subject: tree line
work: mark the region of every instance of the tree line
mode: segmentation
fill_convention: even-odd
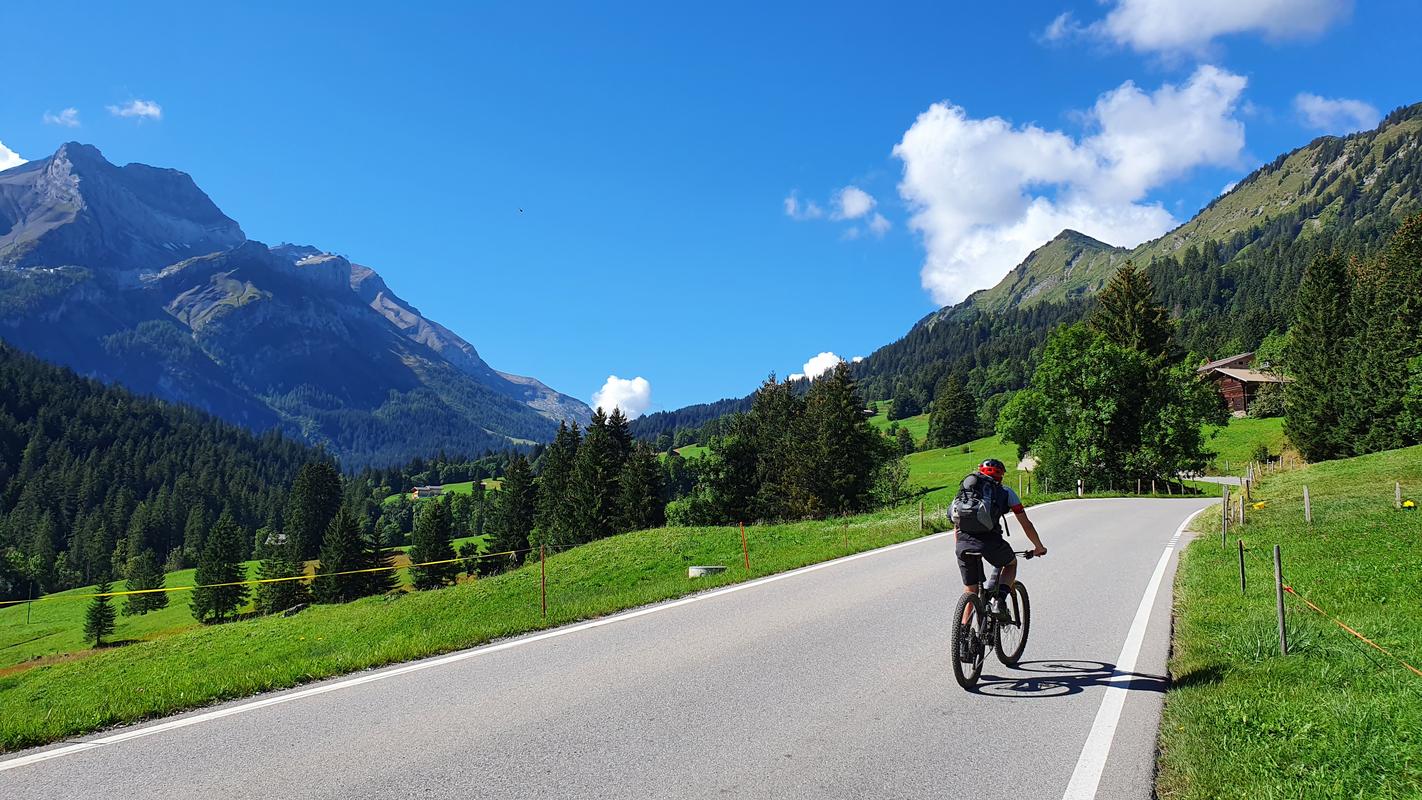
[[[1346,257],[1337,251],[1318,254],[1306,269],[1299,286],[1295,317],[1284,347],[1282,368],[1292,381],[1285,386],[1285,430],[1290,440],[1309,461],[1348,457],[1422,442],[1422,213],[1407,220],[1379,253],[1370,258]]]
[[[144,574],[194,565],[216,518],[225,511],[242,527],[252,530],[280,514],[288,486],[304,462],[330,460],[320,451],[275,433],[255,434],[191,408],[155,400],[78,376],[0,343],[0,599],[13,599],[85,585],[105,576],[123,576],[135,560]]]

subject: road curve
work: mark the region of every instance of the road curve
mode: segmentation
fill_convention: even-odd
[[[102,796],[125,798],[352,798],[410,796],[437,798],[712,798],[1063,797],[1070,784],[1076,796],[1148,799],[1165,671],[1173,558],[1165,549],[1184,520],[1210,500],[1111,499],[1060,502],[1030,510],[1052,553],[1021,570],[1033,598],[1034,628],[1020,670],[989,662],[978,694],[961,691],[947,662],[948,618],[960,587],[949,535],[942,535],[687,602],[673,603],[608,624],[519,640],[383,671],[400,673],[376,680],[337,679],[309,688],[240,701],[161,722],[98,734],[0,760],[0,796],[33,799]],[[1137,617],[1146,624],[1135,668],[1124,675],[1115,666]],[[1083,747],[1107,756],[1098,781],[1082,779]],[[1152,604],[1141,603],[1153,579],[1161,587]]]

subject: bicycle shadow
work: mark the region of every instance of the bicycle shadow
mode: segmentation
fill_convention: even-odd
[[[1134,691],[1165,693],[1170,681],[1164,676],[1118,670],[1114,664],[1091,660],[1041,660],[1020,662],[1014,669],[1027,675],[1005,677],[984,673],[971,692],[990,696],[1022,698],[1048,698],[1069,696],[1096,687],[1116,687]]]

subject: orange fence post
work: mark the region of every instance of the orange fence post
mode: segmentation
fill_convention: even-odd
[[[750,565],[748,551],[748,545],[743,520],[740,524],[740,530],[743,547],[743,552],[745,568],[749,571]]]

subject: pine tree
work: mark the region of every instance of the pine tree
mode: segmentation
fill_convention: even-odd
[[[873,493],[876,477],[891,453],[886,439],[871,427],[863,413],[864,403],[858,395],[848,364],[842,363],[812,383],[798,427],[801,446],[793,464],[796,497],[804,497],[796,510],[800,516],[819,516],[866,510],[874,504]]]
[[[342,505],[329,523],[323,539],[313,585],[313,595],[318,603],[340,603],[349,602],[364,595],[370,587],[369,573],[341,574],[368,568],[367,551],[356,520],[347,508]]]
[[[921,414],[922,410],[915,398],[904,387],[900,386],[890,403],[886,418],[892,421],[905,419]]]
[[[304,575],[304,563],[296,557],[291,543],[267,528],[258,531],[259,550],[263,555],[257,569],[257,579],[264,580],[294,578]],[[311,602],[310,588],[306,580],[282,580],[274,583],[258,583],[255,588],[254,606],[259,614],[273,614]]]
[[[615,529],[617,481],[620,473],[619,446],[609,431],[605,419],[600,423],[596,413],[578,450],[567,496],[570,523],[568,532],[572,543],[583,543],[611,535]]]
[[[1422,214],[1408,219],[1396,232],[1380,256],[1354,269],[1353,319],[1352,368],[1349,372],[1353,389],[1343,422],[1354,438],[1353,453],[1360,454],[1398,448],[1411,441],[1399,423],[1403,413],[1403,399],[1408,387],[1410,361],[1422,353]]]
[[[104,638],[113,634],[115,630],[116,613],[107,594],[112,591],[112,586],[107,576],[102,576],[95,590],[95,596],[87,610],[84,631],[85,638],[93,643],[96,648],[102,646]]]
[[[1173,327],[1167,311],[1157,300],[1154,286],[1148,274],[1128,260],[1112,276],[1097,296],[1097,307],[1090,319],[1090,326],[1119,346],[1144,352],[1153,357],[1163,359],[1171,352]]]
[[[899,428],[895,434],[895,443],[900,454],[905,456],[911,454],[917,449],[912,434],[905,428]]]
[[[515,454],[506,468],[495,511],[491,519],[489,550],[497,554],[529,548],[529,537],[533,529],[537,506],[537,492],[530,466],[524,456]],[[491,574],[515,566],[523,560],[523,553],[482,559],[478,564],[481,574]]]
[[[742,429],[749,438],[755,453],[754,495],[748,514],[758,520],[784,519],[796,515],[795,509],[804,505],[806,487],[796,482],[795,462],[802,444],[798,424],[805,411],[805,401],[795,394],[789,381],[777,382],[775,374],[771,373],[756,392]]]
[[[224,621],[235,616],[247,598],[248,591],[245,585],[231,585],[246,579],[242,567],[244,538],[231,510],[225,509],[209,532],[194,578],[197,587],[192,592],[191,607],[194,618],[203,623]]]
[[[440,561],[451,562],[418,567],[413,566],[409,569],[414,589],[421,590],[438,588],[455,583],[460,566],[452,561],[455,557],[450,538],[451,518],[448,505],[442,501],[426,501],[422,506],[416,519],[411,539],[412,543],[409,555],[412,564]]]
[[[151,593],[125,596],[122,613],[126,616],[145,614],[149,611],[166,607],[168,603],[167,592],[153,591],[164,589],[165,575],[155,553],[150,549],[146,549],[130,560],[126,576],[126,589],[132,591],[147,590]]]
[[[185,557],[191,563],[198,559],[202,551],[204,538],[211,525],[211,521],[204,506],[200,505],[194,505],[189,512],[184,529],[184,543]]]
[[[535,527],[542,543],[553,546],[561,546],[572,543],[574,539],[572,528],[572,511],[569,497],[573,473],[581,440],[581,434],[577,424],[560,423],[559,428],[554,440],[543,454],[541,471],[538,478],[538,494]]]
[[[619,471],[631,453],[633,446],[633,439],[630,429],[630,423],[620,407],[615,407],[608,417],[606,426],[609,435],[616,447],[616,456],[615,467]]]
[[[1351,358],[1352,318],[1350,314],[1350,280],[1343,258],[1335,253],[1320,255],[1309,265],[1300,284],[1295,304],[1296,316],[1289,335],[1288,358],[1291,381],[1285,387],[1286,403],[1285,433],[1306,460],[1315,461],[1336,458],[1351,452],[1350,438],[1344,424],[1345,399],[1338,381],[1338,368]]]
[[[324,462],[308,462],[302,466],[290,490],[285,516],[285,531],[299,558],[310,558],[316,556],[330,522],[340,508],[342,500],[342,489],[339,475],[331,464]]]
[[[956,375],[949,375],[940,382],[930,414],[926,446],[931,449],[955,446],[975,439],[977,419],[976,405],[973,397]]]
[[[662,478],[662,469],[657,455],[647,444],[638,444],[624,466],[619,481],[619,529],[624,532],[660,527],[665,521],[665,499]]]
[[[369,548],[366,555],[366,562],[373,568],[380,568],[380,571],[367,573],[367,586],[365,593],[371,595],[386,594],[400,590],[401,586],[400,578],[395,568],[398,551],[394,549],[393,543],[384,539],[386,535],[378,525],[373,531],[368,542]]]

